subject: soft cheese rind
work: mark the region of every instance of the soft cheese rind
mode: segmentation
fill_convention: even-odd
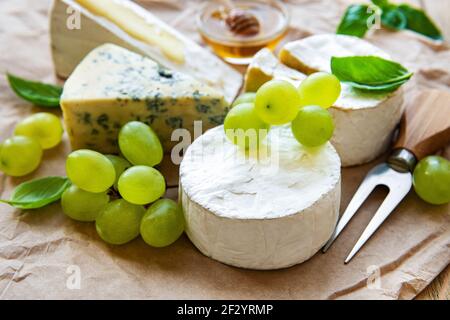
[[[73,0],[54,0],[50,13],[50,24],[51,46],[56,73],[63,78],[67,78],[83,58],[93,49],[105,43],[112,43],[147,56],[163,66],[189,75],[202,82],[223,92],[226,99],[230,104],[242,85],[242,75],[217,57],[163,22],[148,11],[131,1],[125,0],[105,0],[97,1],[108,7],[108,2],[113,3],[110,7],[121,6],[129,13],[125,21],[130,20],[128,16],[137,15],[142,23],[146,22],[152,27],[160,30],[169,37],[173,37],[169,44],[163,48],[141,41],[112,22],[91,12]],[[171,59],[169,49],[170,43],[178,45],[172,49],[177,51],[181,47],[183,51],[183,62],[178,59]],[[79,29],[75,23],[79,12]]]
[[[329,143],[318,149],[306,149],[295,140],[288,126],[273,127],[268,136],[268,153],[272,162],[266,157],[260,157],[259,163],[253,155],[248,155],[225,139],[223,125],[207,131],[189,147],[180,167],[180,196],[186,223],[186,231],[190,239],[202,253],[226,264],[253,269],[274,269],[287,267],[304,261],[316,253],[330,237],[337,221],[340,199],[340,162],[337,153]]]
[[[378,103],[375,107],[346,109],[334,106],[329,109],[335,124],[335,130],[331,142],[338,152],[341,158],[341,162],[344,167],[362,164],[371,161],[386,151],[391,144],[393,134],[401,118],[403,111],[403,95],[400,91],[386,99]]]
[[[340,57],[349,56],[362,56],[373,55],[389,59],[389,55],[382,50],[368,42],[357,37],[344,35],[332,34],[321,34],[290,42],[283,46],[279,54],[281,62],[290,67],[307,74],[319,71],[323,71],[330,72],[331,68],[330,63],[332,56]]]
[[[201,83],[186,75],[164,69],[150,59],[112,44],[105,44],[92,51],[80,64],[65,83],[61,101],[65,124],[73,149],[88,148],[107,153],[118,152],[117,139],[119,128],[129,121],[136,120],[148,123],[158,135],[166,152],[178,141],[171,141],[172,131],[181,127],[190,131],[192,138],[194,131],[194,121],[201,120],[204,129],[211,128],[223,122],[228,106],[222,94],[216,90]]]

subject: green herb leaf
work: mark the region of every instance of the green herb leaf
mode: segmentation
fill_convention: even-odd
[[[30,102],[39,106],[48,107],[59,107],[60,97],[62,93],[62,88],[58,86],[32,81],[27,80],[13,75],[8,73],[7,75],[8,81],[11,87],[16,94],[20,97]]]
[[[351,35],[363,38],[368,30],[368,21],[371,15],[368,11],[368,5],[350,5],[347,9],[337,29],[336,33],[339,34]]]
[[[413,74],[401,65],[395,62],[374,56],[352,56],[348,57],[332,57],[331,62],[331,69],[333,74],[337,76],[339,80],[361,90],[372,91],[393,91],[409,80],[409,79]]]
[[[405,16],[401,10],[399,10],[397,6],[392,5],[388,5],[388,6],[383,7],[381,18],[382,25],[390,29],[397,30],[402,30],[406,28],[408,23],[406,16]]]
[[[35,209],[43,207],[60,199],[62,194],[71,184],[68,178],[64,177],[48,177],[21,183],[14,191],[10,200],[0,200],[0,202],[6,203],[20,209]]]
[[[406,83],[409,80],[403,80],[399,81],[390,83],[374,85],[366,85],[354,82],[346,81],[344,83],[351,85],[351,86],[360,90],[369,91],[379,91],[390,92],[394,91],[399,88],[402,84]]]
[[[419,33],[433,39],[438,40],[442,40],[443,38],[441,32],[433,22],[426,14],[425,12],[419,9],[410,6],[405,4],[401,4],[397,9],[406,17],[407,21],[406,29]]]
[[[382,10],[381,19],[382,25],[390,29],[397,30],[402,30],[407,29],[436,40],[443,40],[442,32],[439,29],[423,10],[413,7],[407,4],[396,5],[391,3],[387,0],[371,0],[371,2]],[[347,9],[337,29],[336,33],[356,36],[362,38],[368,30],[368,21],[372,18],[368,5],[350,5]]]
[[[389,5],[389,1],[387,0],[371,0],[372,3],[377,6],[383,9],[385,9],[383,8]]]

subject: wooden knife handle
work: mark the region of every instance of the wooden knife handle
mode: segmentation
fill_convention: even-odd
[[[443,91],[432,89],[427,89],[419,93],[412,102],[407,106],[400,125],[399,137],[393,149],[403,148],[412,152],[416,157],[419,160],[426,156],[434,153],[438,150],[450,144],[450,93]]]

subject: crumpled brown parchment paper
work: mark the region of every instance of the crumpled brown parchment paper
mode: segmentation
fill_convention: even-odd
[[[311,260],[289,269],[274,271],[250,271],[227,266],[203,256],[184,236],[170,247],[159,249],[148,247],[140,238],[124,246],[109,246],[99,239],[92,224],[74,222],[63,215],[59,203],[36,211],[22,212],[0,203],[0,299],[76,299],[108,298],[235,299],[411,299],[426,287],[450,262],[450,230],[449,205],[431,206],[420,200],[412,191],[349,265],[344,265],[343,261],[385,195],[385,190],[377,190],[341,235],[327,254],[318,253]],[[0,141],[6,139],[11,133],[16,122],[24,116],[43,110],[20,100],[10,90],[3,75],[7,70],[24,77],[55,82],[50,58],[47,13],[51,0],[0,1]],[[417,73],[407,88],[412,93],[422,87],[435,87],[450,91],[450,50],[447,46],[434,44],[410,32],[397,32],[379,31],[367,39],[386,50],[397,60]],[[343,1],[292,1],[287,1],[292,15],[292,26],[288,40],[322,32],[333,32],[346,6]],[[163,1],[140,0],[151,10],[183,32],[200,42],[192,17],[200,1],[167,0]],[[0,173],[0,190],[2,198],[8,198],[15,185],[32,178],[53,175],[64,175],[64,159],[70,149],[66,136],[62,145],[45,152],[44,160],[39,170],[24,178],[9,178]],[[343,170],[342,210],[346,206],[366,172],[381,159],[369,164]],[[176,186],[176,169],[167,164],[163,167],[170,186]],[[176,187],[168,190],[169,197],[176,198]],[[450,157],[450,147],[444,155]]]

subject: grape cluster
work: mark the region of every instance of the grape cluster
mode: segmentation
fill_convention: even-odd
[[[97,233],[105,242],[118,245],[126,243],[141,235],[144,241],[150,245],[157,247],[167,246],[177,240],[184,230],[184,219],[181,209],[177,203],[169,199],[160,199],[166,191],[165,177],[156,169],[152,167],[161,163],[163,156],[163,151],[159,138],[149,126],[141,122],[133,121],[123,126],[119,133],[119,147],[122,156],[114,155],[104,155],[96,151],[84,149],[73,151],[66,159],[66,172],[73,185],[64,192],[61,199],[63,211],[67,216],[79,221],[95,221]],[[151,204],[147,209],[143,206]]]
[[[26,118],[16,125],[13,136],[5,140],[0,146],[0,170],[10,176],[24,176],[32,172],[38,168],[41,162],[43,150],[52,148],[58,145],[62,141],[63,128],[59,118],[51,113],[40,112],[32,115]]]
[[[298,88],[284,80],[271,80],[262,85],[256,93],[245,93],[236,99],[224,122],[224,127],[226,135],[230,141],[244,148],[249,149],[251,136],[249,130],[257,131],[256,148],[266,135],[271,125],[282,125],[291,122],[291,129],[295,138],[303,145],[307,147],[316,147],[324,144],[332,137],[334,130],[334,123],[331,115],[326,109],[333,105],[340,95],[341,89],[340,82],[334,75],[323,72],[317,72],[304,79]]]

